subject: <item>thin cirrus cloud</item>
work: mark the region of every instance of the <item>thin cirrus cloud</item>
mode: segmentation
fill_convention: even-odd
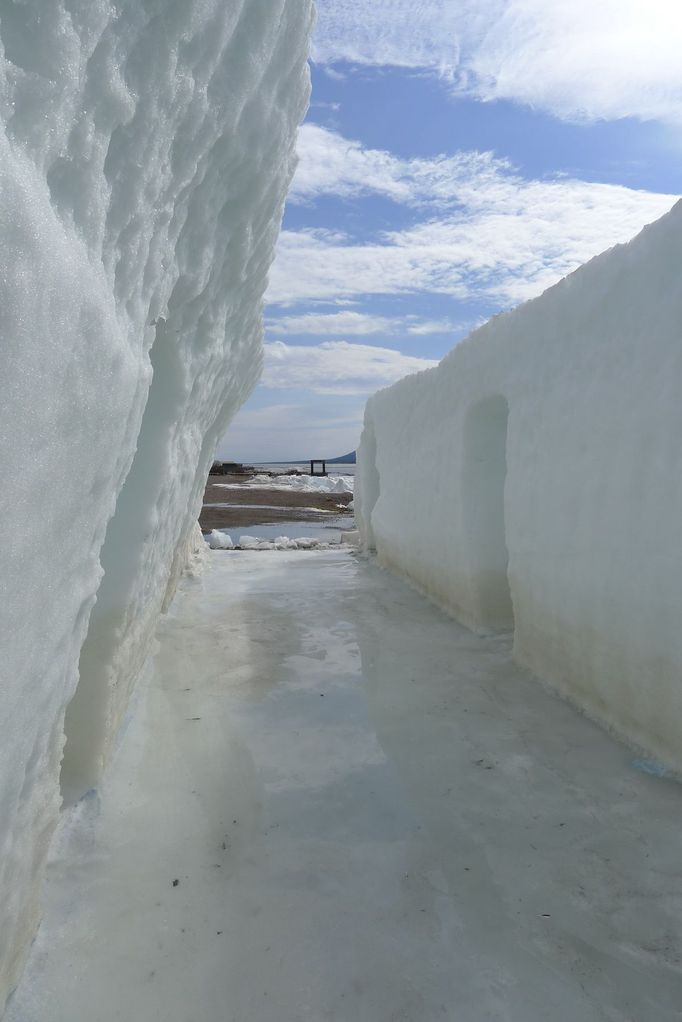
[[[276,402],[265,407],[243,408],[239,411],[228,432],[218,446],[217,457],[232,460],[237,458],[254,462],[316,457],[331,458],[348,452],[356,447],[362,425],[364,396],[360,398],[309,394],[303,403],[286,403]]]
[[[355,448],[361,431],[364,401],[369,394],[400,379],[406,375],[435,366],[437,361],[404,355],[397,351],[381,347],[336,340],[313,346],[293,345],[278,341],[265,344],[265,366],[260,399],[268,401],[264,406],[243,408],[237,415],[226,436],[218,447],[218,457],[232,459],[237,457],[254,461],[337,456]],[[282,392],[290,391],[297,401],[268,400],[267,391]]]
[[[313,41],[312,59],[321,64],[332,64],[340,60],[356,64],[392,66],[408,68],[436,68],[445,72],[453,72],[459,63],[458,40],[463,22],[460,11],[461,3],[454,4],[451,0],[372,0],[317,0],[317,23]]]
[[[393,383],[411,373],[434,367],[438,361],[406,355],[396,350],[339,340],[323,342],[317,346],[290,345],[278,340],[265,345],[265,365],[262,381],[263,386],[272,389],[308,390],[318,394],[366,394]]]
[[[306,421],[306,410],[299,403],[277,402],[263,407],[254,408],[244,407],[237,414],[234,423],[244,430],[262,431],[268,434],[278,431],[291,431],[310,428],[310,420]],[[337,427],[356,426],[362,420],[363,404],[357,404],[348,409],[336,410],[335,414],[322,416],[318,414],[318,419],[323,420],[324,428],[332,429]]]
[[[310,313],[292,316],[282,316],[268,321],[267,328],[268,334],[326,336],[366,336],[379,334],[399,336],[403,334],[418,336],[447,333],[451,333],[467,324],[459,324],[447,319],[437,320],[420,320],[417,316],[389,317],[352,311],[342,311],[335,313]]]
[[[678,0],[573,0],[569,3],[541,0],[394,0],[318,0],[318,21],[312,56],[320,64],[331,65],[342,60],[354,64],[429,69],[451,80],[453,91],[484,100],[505,99],[539,108],[563,119],[589,121],[630,117],[682,125],[682,6]]]
[[[564,177],[541,180],[524,180],[508,163],[489,153],[460,153],[450,157],[405,160],[383,151],[369,149],[318,125],[308,125],[300,137],[301,162],[293,186],[294,197],[312,200],[322,195],[343,196],[381,195],[413,210],[420,219],[410,227],[358,240],[337,230],[309,229],[282,232],[267,295],[270,304],[288,305],[301,302],[351,300],[367,295],[431,292],[462,299],[485,299],[503,307],[531,298],[604,249],[631,239],[643,226],[667,212],[678,197]]]

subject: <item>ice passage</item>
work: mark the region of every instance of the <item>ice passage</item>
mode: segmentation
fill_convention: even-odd
[[[28,0],[3,6],[0,21],[0,330],[0,430],[3,446],[2,522],[5,541],[1,577],[0,630],[4,638],[0,696],[0,1006],[12,988],[40,916],[39,896],[44,859],[60,806],[59,772],[66,724],[64,787],[68,797],[92,786],[110,752],[134,682],[144,667],[159,610],[170,598],[190,548],[204,481],[218,437],[260,374],[261,301],[293,164],[294,137],[308,98],[307,48],[312,15],[311,0],[118,0]],[[39,527],[33,517],[34,495],[48,489]]]
[[[0,434],[3,443],[0,741],[0,1000],[14,987],[39,919],[42,873],[62,798],[75,801],[96,783],[115,746],[132,690],[147,664],[159,613],[169,605],[182,569],[203,554],[194,529],[201,492],[217,439],[259,375],[261,354],[261,301],[292,168],[295,131],[307,104],[310,0],[25,0],[3,4],[0,19]],[[284,705],[304,736],[274,768],[269,757],[282,724],[277,698],[263,707],[264,741],[255,740],[275,813],[304,824],[293,841],[267,833],[281,874],[267,908],[283,955],[295,945],[295,967],[283,974],[273,960],[263,975],[281,985],[291,1018],[305,987],[314,1018],[329,1014],[352,989],[350,1017],[375,1019],[375,1005],[420,1019],[441,1017],[443,1000],[486,1007],[527,1019],[601,1017],[605,996],[634,1017],[673,1018],[680,1000],[675,791],[627,775],[624,747],[602,746],[592,729],[508,666],[485,687],[472,648],[499,666],[495,644],[457,631],[409,592],[336,550],[299,600],[323,635],[298,636],[280,607],[293,588],[274,561],[242,621],[215,622],[209,637],[229,641],[235,699],[261,657],[267,665],[257,683],[289,679]],[[682,206],[631,243],[597,259],[534,302],[489,324],[435,370],[377,396],[370,404],[358,473],[358,519],[366,543],[472,626],[514,633],[515,657],[612,726],[681,767],[680,517]],[[214,719],[188,738],[184,687],[175,685],[164,737],[182,733],[190,769],[206,770],[206,786],[168,786],[166,745],[151,742],[141,818],[171,820],[145,848],[148,884],[135,907],[151,911],[133,937],[148,946],[158,930],[155,854],[183,851],[199,872],[222,868],[212,853],[228,851],[196,803],[200,789],[217,801],[226,793],[255,818],[261,782],[235,743],[225,763],[202,756],[228,741]],[[69,922],[82,937],[80,965],[105,984],[71,988],[54,1009],[54,992],[68,971],[58,953],[12,1010],[69,1015],[71,995],[89,1019],[95,994],[112,982],[138,1012],[141,990],[125,984],[91,939],[91,908],[132,974],[148,960],[132,956],[129,927],[107,927],[142,860],[125,853],[108,895],[81,905]],[[200,888],[202,912],[221,909],[249,938],[195,959],[213,978],[218,1013],[240,974],[254,980],[238,990],[247,1012],[260,989],[258,899],[269,875],[236,838],[237,882],[215,899],[212,878]],[[136,783],[136,741],[155,732],[144,717],[135,720],[117,796],[105,804],[93,855],[68,859],[76,874],[85,861],[98,886],[101,848],[133,844],[143,827],[125,792]],[[148,705],[163,708],[174,667],[187,672],[203,636],[172,622]],[[185,1019],[198,1003],[182,969],[187,946],[176,933],[169,999]],[[368,700],[339,684],[337,705],[315,684],[349,676],[360,658]],[[415,643],[433,684],[426,700],[408,641],[415,620],[435,651]],[[535,881],[539,868],[565,911],[550,927]],[[342,920],[342,940],[325,945],[313,990],[309,966],[329,935],[328,917]],[[400,787],[413,790],[431,835],[425,840]],[[281,643],[273,667],[267,643],[249,633],[255,622]],[[203,672],[198,699],[215,710],[214,678]],[[310,802],[288,796],[298,786],[321,793],[310,825]],[[230,608],[232,578],[221,574],[214,595]],[[546,758],[527,748],[529,728],[551,747]],[[69,875],[55,897],[73,898],[82,877]],[[463,720],[470,710],[494,726],[480,733]],[[535,826],[538,799],[556,830]],[[465,889],[470,853],[484,868]],[[65,921],[57,909],[43,937],[47,942]],[[441,492],[418,484],[426,466]],[[50,494],[35,525],[36,492]],[[567,856],[559,828],[575,826]],[[260,1017],[283,1018],[281,1005],[273,1002]],[[593,846],[594,818],[609,822]],[[496,784],[477,780],[502,765]],[[597,902],[597,931],[584,909]],[[495,844],[505,809],[505,846]],[[307,913],[310,884],[321,895]],[[626,907],[615,919],[609,894]],[[462,668],[455,692],[450,664]],[[489,697],[506,711],[490,714]]]

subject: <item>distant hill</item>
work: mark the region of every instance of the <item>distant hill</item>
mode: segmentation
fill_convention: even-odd
[[[352,451],[346,455],[330,459],[326,459],[328,464],[356,464],[356,451]]]

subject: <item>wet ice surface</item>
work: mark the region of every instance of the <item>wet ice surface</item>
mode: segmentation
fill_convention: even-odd
[[[274,541],[278,536],[286,536],[293,539],[297,539],[305,537],[315,538],[325,543],[340,543],[342,531],[351,531],[354,527],[354,520],[349,516],[336,516],[328,517],[324,512],[320,512],[321,520],[317,521],[288,521],[269,524],[259,524],[216,530],[229,534],[236,545],[239,541],[240,536],[246,535],[270,541]]]
[[[154,677],[138,706],[102,792],[85,800],[62,831],[49,873],[46,916],[27,972],[9,1011],[10,1022],[109,1022],[117,1019],[174,1022],[377,1022],[430,1020],[524,1022],[671,1022],[680,1018],[682,975],[680,964],[680,786],[634,768],[634,755],[510,664],[507,640],[478,638],[445,617],[397,579],[343,551],[211,555],[212,570],[197,582],[187,582],[161,627]]]

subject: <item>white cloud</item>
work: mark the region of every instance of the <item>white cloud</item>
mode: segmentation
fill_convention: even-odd
[[[324,71],[327,77],[334,81],[340,82],[347,80],[347,75],[340,71],[332,67],[325,67]]]
[[[267,334],[311,335],[315,336],[332,335],[367,335],[390,332],[398,321],[391,318],[351,311],[344,311],[336,313],[313,313],[267,320]]]
[[[342,60],[360,64],[426,68],[448,77],[456,90],[483,99],[504,98],[538,107],[566,119],[614,119],[630,116],[682,124],[682,5],[676,0],[570,0],[425,0],[318,0],[318,19],[313,55],[323,65]]]
[[[386,151],[366,148],[360,143],[319,125],[308,122],[300,129],[297,147],[299,162],[289,194],[289,201],[308,201],[325,194],[346,198],[376,193],[406,206],[440,208],[471,198],[473,190],[486,183],[491,185],[503,169],[510,169],[508,164],[489,153],[462,151],[450,156],[439,156],[429,159],[401,159]]]
[[[508,0],[501,15],[490,23],[481,42],[473,46],[466,67],[473,76],[473,90],[484,99],[506,98],[537,106],[566,119],[616,119],[632,115],[644,119],[669,120],[682,126],[682,5],[676,0],[573,0],[569,3],[553,3],[546,0]]]
[[[462,298],[487,298],[507,306],[534,296],[585,261],[612,245],[629,240],[647,223],[657,219],[673,205],[676,197],[562,177],[542,181],[524,180],[505,162],[488,153],[462,153],[433,160],[402,160],[388,153],[367,149],[326,129],[313,126],[303,137],[302,177],[294,187],[310,197],[325,192],[349,196],[370,189],[409,207],[423,209],[433,205],[438,215],[404,230],[385,233],[370,242],[360,243],[337,231],[307,230],[282,232],[267,299],[272,303],[289,304],[306,300],[337,301],[372,294],[436,292]],[[351,153],[345,163],[342,152]]]
[[[435,366],[437,361],[405,355],[397,350],[340,341],[327,341],[315,346],[297,346],[278,341],[265,344],[265,367],[261,384],[270,389],[305,389],[320,394],[354,394],[371,393],[379,388],[393,383],[409,374]]]
[[[427,321],[419,321],[408,323],[406,329],[409,334],[417,336],[422,336],[445,333],[450,333],[456,330],[461,331],[465,329],[469,331],[474,328],[474,324],[468,323],[462,323],[456,324],[449,320],[429,320]]]
[[[466,324],[457,324],[447,319],[439,320],[419,320],[418,316],[396,317],[387,317],[350,311],[344,311],[336,313],[310,313],[293,316],[285,316],[267,321],[267,333],[283,335],[340,336],[366,336],[376,334],[389,334],[396,336],[403,334],[422,336],[443,333],[450,333],[463,328]]]
[[[341,106],[340,102],[333,102],[318,100],[312,100],[310,105],[312,110],[313,108],[317,109],[330,110],[337,113],[340,110]]]

